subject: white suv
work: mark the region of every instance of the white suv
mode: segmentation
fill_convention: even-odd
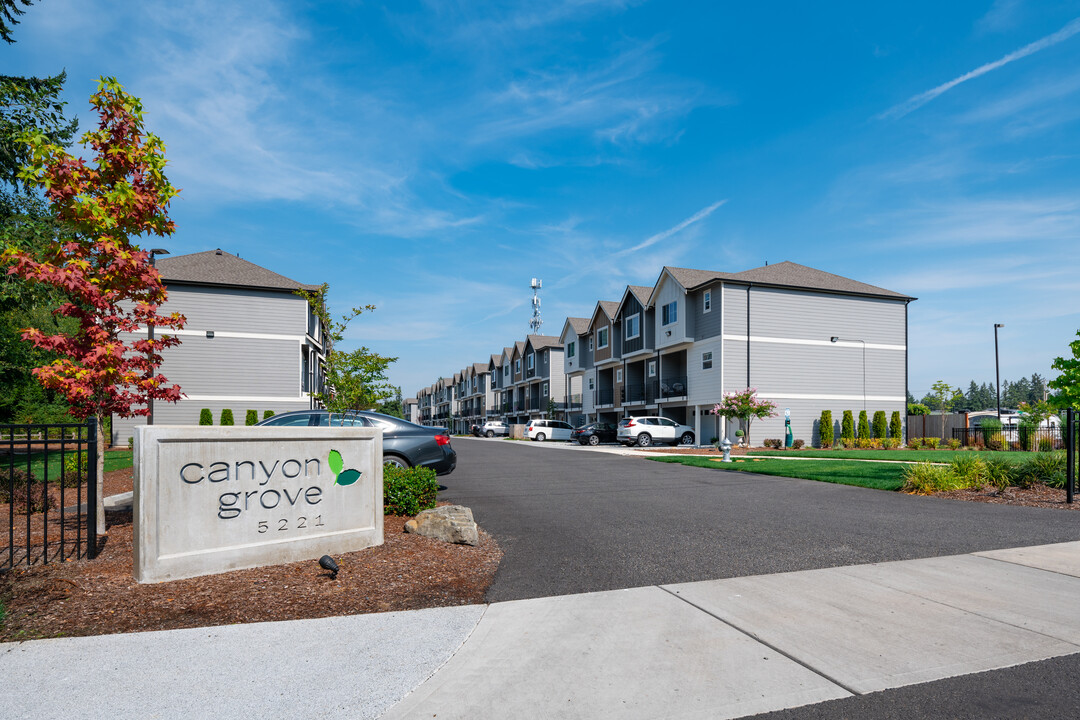
[[[629,446],[636,444],[641,447],[645,447],[657,442],[687,445],[693,445],[695,441],[694,431],[691,427],[677,423],[669,418],[654,416],[625,418],[618,423],[617,438],[620,443]]]
[[[486,421],[480,430],[480,434],[488,438],[492,438],[498,436],[509,436],[509,427],[507,423],[503,421]]]
[[[529,422],[526,431],[526,435],[529,439],[537,441],[554,440],[570,440],[573,427],[569,424],[562,421],[542,419],[534,419]]]

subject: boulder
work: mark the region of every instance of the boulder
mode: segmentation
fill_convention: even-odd
[[[405,531],[452,543],[476,546],[479,541],[477,527],[470,508],[458,505],[449,505],[423,511],[405,524]]]

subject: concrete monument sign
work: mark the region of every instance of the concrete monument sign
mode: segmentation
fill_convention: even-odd
[[[135,429],[134,460],[134,575],[138,582],[155,582],[303,560],[383,544],[382,430],[365,428],[139,426]]]

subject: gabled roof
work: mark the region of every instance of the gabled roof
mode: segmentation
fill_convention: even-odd
[[[609,320],[614,320],[620,303],[613,301],[598,301],[593,313],[589,320],[590,328],[595,321],[598,313],[603,312]]]
[[[649,300],[653,290],[653,287],[628,285],[621,299],[618,304],[618,308],[616,314],[622,313],[624,305],[630,295],[634,296],[645,310],[650,307]]]
[[[534,351],[552,347],[562,347],[559,336],[539,335],[535,335],[531,334],[527,336],[526,345],[532,347]]]
[[[833,292],[866,295],[871,295],[911,300],[915,298],[896,292],[788,261],[768,265],[737,273],[733,276],[733,280],[780,286],[822,290]]]
[[[523,355],[525,347],[525,341],[516,341],[514,347],[514,352],[519,356]]]
[[[496,367],[501,367],[502,359],[502,355],[491,354],[490,358],[490,362],[489,367],[492,365]]]
[[[566,321],[573,329],[578,336],[588,334],[589,330],[590,322],[589,318],[576,318],[568,317]]]
[[[489,372],[489,365],[486,363],[474,363],[472,367],[472,371],[474,375],[483,374]]]
[[[292,291],[299,290],[317,291],[321,286],[303,284],[231,254],[218,250],[209,251],[172,257],[162,257],[156,260],[156,267],[166,283],[224,286]]]

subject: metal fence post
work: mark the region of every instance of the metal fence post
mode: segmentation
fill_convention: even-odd
[[[98,503],[97,490],[97,478],[98,456],[97,435],[98,431],[96,417],[90,417],[87,421],[88,449],[87,458],[87,529],[88,537],[87,556],[90,560],[97,556],[97,537],[98,533],[97,520],[97,507]]]
[[[1068,408],[1066,414],[1066,431],[1067,435],[1066,444],[1066,458],[1067,464],[1066,477],[1067,503],[1073,503],[1076,483],[1076,437],[1077,433],[1076,420],[1076,410],[1072,408]]]

